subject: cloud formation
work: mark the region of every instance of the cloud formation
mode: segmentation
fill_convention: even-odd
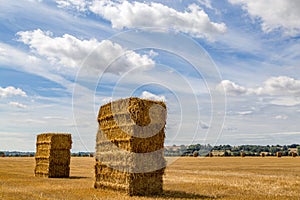
[[[249,115],[253,113],[253,111],[251,110],[247,111],[240,111],[236,113],[239,115]]]
[[[222,88],[224,88],[224,90],[228,95],[236,96],[240,95],[247,94],[247,92],[248,90],[244,87],[237,84],[229,80],[224,80],[216,87],[221,91],[223,91]]]
[[[202,121],[201,122],[200,120],[199,125],[202,129],[208,129],[211,127],[209,125]]]
[[[198,0],[198,1],[200,4],[205,6],[206,8],[213,9],[212,5],[211,4],[211,0]]]
[[[87,4],[86,0],[56,0],[56,4],[57,3],[59,8],[72,7],[72,8],[82,12],[85,12],[87,9]]]
[[[184,12],[180,12],[174,9],[160,3],[154,3],[121,1],[99,0],[95,0],[84,5],[82,1],[68,0],[60,0],[55,2],[57,2],[59,7],[71,7],[83,12],[87,9],[92,12],[111,22],[113,28],[119,29],[130,28],[153,27],[166,28],[189,34],[194,37],[201,38],[205,38],[209,40],[213,40],[215,35],[226,32],[226,25],[223,23],[212,22],[211,20],[205,11],[195,4],[191,4]],[[204,1],[206,6],[210,5],[208,1]]]
[[[27,106],[21,103],[17,102],[9,102],[9,105],[19,108],[23,109],[27,108]]]
[[[266,0],[262,1],[244,0],[229,0],[230,3],[234,4],[241,5],[243,10],[247,11],[251,17],[261,19],[262,23],[261,24],[262,30],[267,33],[274,30],[279,29],[277,28],[283,29],[285,34],[290,35],[295,35],[300,33],[300,11],[299,13],[300,7],[300,1],[290,0]]]
[[[284,120],[288,119],[288,116],[286,115],[278,115],[273,118],[280,120]]]
[[[27,93],[22,90],[23,89],[12,87],[14,86],[9,86],[4,88],[0,87],[0,97],[2,98],[14,96],[20,96],[24,97],[28,96],[25,94]]]
[[[285,76],[281,76],[277,77],[272,77],[266,80],[261,87],[253,88],[247,88],[243,86],[241,86],[229,80],[223,80],[217,87],[221,92],[223,87],[226,93],[227,94],[232,96],[245,95],[288,95],[299,96],[300,94],[300,80],[297,80],[293,78]]]
[[[65,34],[61,37],[54,37],[52,32],[46,31],[38,30],[30,31],[18,32],[19,39],[18,40],[29,46],[32,51],[40,56],[44,57],[52,63],[52,65],[57,65],[69,68],[80,68],[84,62],[84,65],[92,69],[99,69],[104,70],[107,66],[103,65],[103,63],[109,63],[114,62],[110,68],[110,72],[117,74],[129,70],[127,68],[143,66],[151,66],[156,63],[147,55],[140,55],[131,50],[127,50],[120,45],[109,40],[104,40],[100,42],[95,39],[85,40],[81,40],[69,34]],[[115,62],[114,59],[119,56],[123,56]]]
[[[161,95],[156,95],[152,93],[147,91],[143,91],[141,97],[141,98],[153,100],[160,101],[164,101],[165,103],[166,99],[165,96]]]

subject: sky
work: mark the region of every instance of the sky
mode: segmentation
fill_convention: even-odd
[[[72,151],[94,151],[96,135],[98,127],[97,116],[100,106],[111,101],[132,96],[166,102],[167,106],[166,145],[197,144],[197,143],[214,145],[225,144],[237,145],[246,144],[287,144],[300,143],[300,12],[300,2],[292,0],[267,0],[263,1],[243,0],[224,0],[220,1],[204,0],[157,0],[153,1],[99,0],[28,0],[10,1],[0,0],[0,150],[35,151],[36,134],[51,132],[72,134],[73,144]]]

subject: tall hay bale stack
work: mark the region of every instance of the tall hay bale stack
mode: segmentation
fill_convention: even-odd
[[[129,195],[150,195],[162,193],[163,189],[163,176],[166,162],[164,158],[164,146],[166,115],[166,106],[164,102],[147,100],[136,98],[128,98],[119,100],[107,104],[100,107],[98,118],[99,127],[96,140],[96,158],[95,173],[96,179],[94,184],[95,188],[107,188],[124,191]]]
[[[245,152],[241,152],[240,155],[241,157],[245,157],[246,155],[246,153]]]
[[[276,152],[276,156],[279,158],[282,157],[282,152]]]
[[[35,172],[35,176],[40,176],[52,178],[64,178],[69,177],[70,167],[70,159],[71,155],[70,151],[72,144],[71,134],[44,133],[37,135],[36,150],[35,158],[36,162]]]

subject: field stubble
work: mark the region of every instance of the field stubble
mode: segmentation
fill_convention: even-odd
[[[236,158],[221,157],[205,158],[183,157],[177,160],[168,167],[164,176],[164,194],[154,197],[129,197],[122,193],[116,191],[97,189],[93,189],[94,179],[94,166],[95,162],[94,158],[79,158],[71,157],[71,167],[70,178],[59,179],[55,178],[50,179],[46,178],[34,177],[34,169],[35,163],[34,158],[0,158],[0,199],[92,199],[96,200],[101,199],[129,199],[133,200],[140,199],[240,199],[300,199],[300,158],[284,157],[280,158],[272,157],[267,157],[263,158],[257,157]]]

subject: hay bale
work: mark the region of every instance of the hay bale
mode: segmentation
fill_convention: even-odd
[[[198,151],[194,151],[193,153],[193,157],[198,157],[199,156],[199,152]]]
[[[240,153],[241,157],[245,157],[246,155],[246,153],[244,152],[242,152]]]
[[[276,156],[279,158],[282,157],[282,152],[276,152]]]
[[[261,157],[265,157],[265,153],[261,153]]]
[[[35,172],[35,176],[42,176],[52,178],[58,178],[69,177],[70,165],[70,159],[71,155],[70,151],[72,143],[71,134],[64,134],[47,133],[43,134],[37,135],[36,150],[35,158],[36,162]]]
[[[95,174],[96,180],[94,186],[96,188],[107,188],[124,191],[130,195],[151,195],[161,193],[163,189],[163,175],[166,162],[164,158],[164,142],[165,134],[164,130],[166,121],[166,107],[165,103],[158,101],[154,101],[136,98],[128,98],[109,103],[100,107],[98,118],[99,127],[96,139],[96,156]]]
[[[297,157],[297,153],[293,152],[292,153],[292,157]]]
[[[209,152],[208,156],[211,157],[213,157],[213,153],[211,152]]]

